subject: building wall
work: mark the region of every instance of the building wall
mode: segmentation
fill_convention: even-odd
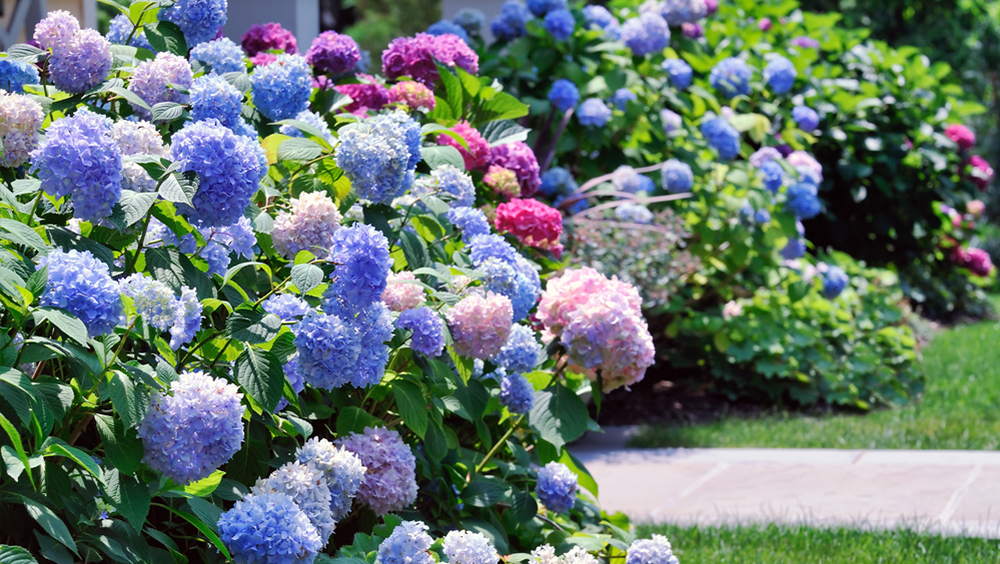
[[[313,39],[320,33],[320,22],[319,0],[228,0],[228,20],[223,29],[224,34],[238,44],[241,36],[254,24],[277,22],[296,36],[299,51],[303,53],[308,49]]]
[[[97,0],[29,0],[19,0],[27,8],[19,29],[12,29],[17,10],[18,0],[1,0],[3,5],[3,16],[0,20],[3,27],[0,43],[0,47],[4,49],[15,43],[22,43],[29,39],[33,31],[35,23],[49,11],[64,10],[75,16],[84,27],[97,28]]]

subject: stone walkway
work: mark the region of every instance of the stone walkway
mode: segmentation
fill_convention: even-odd
[[[591,435],[570,448],[598,482],[601,506],[611,512],[622,511],[638,522],[712,525],[742,523],[798,523],[880,529],[903,527],[934,533],[1000,538],[1000,452],[974,451],[794,449],[625,449],[622,430],[610,429],[608,435]]]

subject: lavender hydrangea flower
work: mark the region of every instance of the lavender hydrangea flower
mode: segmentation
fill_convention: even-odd
[[[795,106],[792,111],[792,118],[801,129],[808,132],[813,131],[819,127],[819,116],[816,111],[809,107],[805,106]]]
[[[361,59],[361,53],[358,44],[352,37],[332,31],[325,31],[313,40],[311,45],[306,54],[306,60],[316,71],[333,76],[344,74],[354,69],[357,64]]]
[[[676,193],[690,191],[694,184],[694,177],[693,172],[689,165],[676,159],[670,159],[663,164],[661,171],[663,187],[667,192]]]
[[[718,117],[706,121],[702,123],[701,130],[702,134],[710,146],[716,149],[720,157],[725,160],[729,160],[735,157],[739,154],[740,146],[740,133],[734,128],[723,118]]]
[[[766,188],[773,193],[776,193],[784,183],[784,170],[781,165],[774,161],[768,161],[761,164],[760,171],[764,177],[764,183]]]
[[[277,214],[272,232],[272,242],[279,255],[292,260],[301,250],[308,250],[318,257],[323,258],[327,256],[329,248],[333,243],[334,235],[341,225],[342,217],[334,201],[322,192],[304,192],[297,198],[290,199],[290,212],[282,211]]]
[[[500,401],[512,414],[525,414],[531,411],[534,401],[534,390],[531,384],[526,377],[519,373],[506,374],[501,381]]]
[[[658,13],[646,12],[636,17],[629,19],[621,26],[620,35],[621,39],[632,51],[636,56],[643,56],[661,51],[669,45],[670,35],[670,30],[666,21]]]
[[[386,282],[392,263],[389,253],[389,242],[382,233],[370,225],[357,223],[348,227],[343,227],[335,231],[329,259],[338,265],[331,276],[332,280],[329,291],[340,299],[359,309],[376,302],[381,303],[381,296],[386,287]]]
[[[309,100],[312,93],[312,77],[308,63],[304,57],[291,54],[279,54],[275,61],[265,66],[257,66],[250,78],[253,89],[252,94],[253,102],[257,109],[268,118],[274,120],[290,119],[308,108]]]
[[[357,496],[359,500],[369,505],[378,516],[403,509],[416,501],[417,487],[415,470],[416,460],[409,446],[403,442],[396,431],[382,428],[369,428],[362,433],[353,433],[337,440],[336,444],[356,454],[367,470]],[[384,557],[380,546],[380,558]]]
[[[454,207],[448,210],[447,217],[454,227],[462,230],[462,241],[468,244],[474,236],[479,235],[489,234],[491,231],[489,223],[485,215],[481,210],[470,207]]]
[[[781,153],[776,148],[768,146],[760,148],[751,155],[749,159],[750,164],[755,167],[760,168],[767,162],[779,160],[783,158]]]
[[[576,495],[578,488],[577,477],[566,465],[556,462],[550,462],[538,471],[538,480],[535,488],[535,492],[540,502],[545,505],[547,509],[556,513],[565,513],[575,505]]]
[[[790,40],[789,44],[796,47],[805,48],[818,48],[820,45],[819,41],[813,38],[806,36],[800,36]]]
[[[464,29],[469,35],[478,35],[486,22],[486,16],[481,10],[473,8],[463,8],[457,12],[452,21]]]
[[[249,564],[262,564],[299,562],[311,564],[323,546],[324,542],[308,517],[287,494],[274,492],[247,495],[221,516],[217,524],[220,537],[233,556],[234,561]]]
[[[448,321],[451,334],[454,340],[454,348],[456,353],[474,358],[484,359],[497,354],[509,336],[513,321],[513,310],[510,299],[502,295],[489,293],[484,296],[476,294],[467,295],[448,312]]]
[[[521,197],[531,196],[537,189],[540,182],[540,168],[536,157],[531,147],[522,141],[518,141],[491,148],[491,165],[501,167],[513,171],[517,177],[521,190]],[[610,116],[610,110],[605,107],[606,111]],[[596,101],[603,105],[602,101]]]
[[[710,84],[717,90],[721,91],[728,99],[738,95],[749,95],[750,87],[749,82],[753,74],[751,70],[743,60],[733,57],[729,57],[719,62],[712,70],[709,77]]]
[[[322,473],[331,494],[330,506],[334,520],[340,520],[350,512],[352,502],[364,480],[366,469],[357,455],[347,449],[339,448],[333,443],[325,439],[314,437],[296,451],[296,460],[313,466]]]
[[[110,43],[95,30],[85,29],[76,32],[64,46],[56,45],[49,60],[48,71],[53,84],[61,91],[73,94],[83,93],[99,84],[107,78],[113,63],[113,58],[110,48]]]
[[[580,95],[579,91],[575,85],[570,81],[566,79],[559,79],[553,83],[548,94],[548,99],[553,105],[557,109],[564,112],[575,107],[579,101]]]
[[[527,33],[525,24],[528,20],[532,19],[532,15],[526,5],[520,0],[505,0],[502,6],[502,12],[491,21],[491,32],[498,41],[510,41],[523,36]]]
[[[336,149],[337,163],[351,182],[352,187],[359,197],[377,203],[388,204],[401,193],[408,173],[412,172],[415,165],[419,160],[419,124],[416,128],[416,147],[414,147],[409,133],[413,128],[409,125],[414,122],[403,112],[394,112],[394,114],[382,115],[367,119],[354,126],[342,129],[340,133],[340,142]]]
[[[189,96],[180,90],[190,90],[193,82],[192,70],[187,60],[171,53],[159,53],[155,59],[141,62],[134,70],[128,88],[151,107],[158,103],[167,102],[187,103]],[[130,102],[137,114],[148,120],[151,118],[151,111]]]
[[[308,518],[317,531],[322,544],[326,544],[334,530],[335,521],[331,511],[331,493],[323,473],[314,466],[294,460],[283,465],[265,479],[259,481],[251,490],[251,495],[259,495],[269,493],[282,493],[289,496]]]
[[[453,165],[443,164],[434,169],[429,176],[420,178],[415,182],[411,193],[416,196],[427,194],[436,194],[440,197],[444,195],[457,207],[472,207],[475,203],[475,186],[470,176]]]
[[[32,164],[31,171],[37,173],[43,190],[56,198],[70,197],[74,207],[74,217],[84,220],[92,221],[110,217],[113,207],[121,197],[122,165],[121,151],[111,138],[111,120],[82,108],[72,116],[57,120],[48,128],[44,141],[31,155]]]
[[[762,208],[755,211],[753,217],[753,221],[758,224],[768,224],[771,220],[771,215],[769,211]]]
[[[664,128],[664,132],[668,135],[683,128],[683,120],[680,115],[668,109],[663,109],[660,113],[661,120]]]
[[[28,162],[32,153],[38,146],[40,139],[40,132],[45,115],[40,104],[29,96],[18,94],[9,94],[0,92],[0,143],[2,143],[2,152],[0,152],[0,166],[9,167],[18,167]]]
[[[242,396],[236,386],[198,371],[182,373],[171,386],[169,396],[159,391],[152,394],[148,413],[137,429],[137,434],[143,442],[145,453],[142,461],[182,485],[205,478],[230,459],[239,449],[244,437]]]
[[[185,286],[181,291],[181,295],[176,301],[174,322],[170,329],[171,339],[169,344],[172,349],[177,350],[183,345],[189,343],[196,335],[202,321],[202,307],[194,289]]]
[[[637,96],[634,92],[626,88],[619,88],[612,96],[609,102],[621,111],[625,111],[628,103],[636,100]]]
[[[667,538],[663,535],[653,534],[650,539],[641,539],[634,541],[628,549],[625,564],[679,564],[678,558],[673,554],[671,545]]]
[[[501,558],[488,538],[481,533],[455,530],[449,532],[444,539],[442,549],[443,553],[447,556],[449,564],[496,564]]]
[[[785,247],[780,252],[783,258],[790,260],[798,259],[804,256],[806,251],[806,243],[804,239],[800,238],[794,238],[789,240]]]
[[[243,51],[239,45],[227,38],[223,37],[195,45],[190,52],[191,60],[197,60],[209,66],[211,74],[216,74],[220,75],[232,72],[246,72],[246,63],[243,58]]]
[[[615,215],[617,219],[627,222],[641,224],[650,224],[654,217],[653,213],[644,205],[637,203],[626,202],[615,207]]]
[[[177,209],[198,226],[222,226],[235,224],[242,215],[265,172],[263,150],[260,145],[223,127],[217,119],[207,119],[199,122],[189,122],[173,136],[171,151],[174,161],[180,164],[180,171],[197,173],[200,181],[191,206],[181,205]]]
[[[349,320],[356,332],[356,338],[360,344],[360,348],[357,362],[354,366],[348,367],[349,383],[355,387],[362,388],[377,384],[382,380],[389,357],[389,348],[386,343],[393,337],[393,320],[388,308],[383,302],[379,301],[367,306],[355,314],[346,312],[342,302],[338,314]],[[330,307],[329,298],[325,307]],[[330,298],[328,292],[325,297]]]
[[[169,330],[175,335],[171,341],[171,348],[176,349],[193,338],[202,321],[201,306],[193,290],[187,287],[182,288],[182,296],[178,299],[171,288],[164,283],[136,273],[121,282],[121,290],[123,294],[132,298],[138,314],[150,325],[162,331]],[[193,330],[188,329],[193,325]]]
[[[401,312],[395,325],[401,329],[413,331],[410,346],[413,350],[431,358],[436,357],[442,353],[445,345],[443,330],[443,323],[439,315],[433,310],[427,307],[418,307]]]
[[[311,311],[309,304],[302,299],[290,293],[279,293],[273,295],[263,302],[262,306],[265,311],[278,316],[283,321],[289,321],[305,315]]]
[[[376,564],[435,564],[435,560],[431,555],[429,550],[434,541],[427,532],[428,528],[426,524],[418,521],[404,521],[392,530],[392,534],[379,544]]]
[[[452,34],[461,38],[464,42],[469,43],[470,39],[468,32],[463,27],[452,21],[446,20],[440,20],[432,24],[427,28],[426,33],[435,36],[447,34]]]
[[[43,50],[65,50],[76,33],[80,31],[80,26],[77,18],[65,10],[56,10],[49,13],[40,21],[36,24],[33,34],[33,38]]]
[[[567,9],[559,9],[551,11],[544,16],[544,25],[547,32],[557,41],[563,41],[571,37],[575,29],[576,22],[571,12]]]
[[[498,353],[490,358],[491,362],[509,373],[531,372],[537,366],[542,353],[542,348],[535,338],[535,331],[528,327],[521,325],[514,325],[507,340]]]
[[[158,19],[162,21],[169,21],[177,25],[181,30],[188,46],[194,46],[214,39],[227,20],[227,0],[178,0],[168,8],[161,8],[158,14]]]
[[[539,189],[544,195],[550,198],[560,195],[564,195],[573,193],[577,191],[578,186],[575,180],[567,169],[560,167],[553,167],[546,171],[541,177],[541,181]]]
[[[155,52],[145,35],[143,27],[139,27],[129,41],[129,37],[132,33],[134,28],[133,24],[125,14],[120,14],[110,20],[109,25],[109,30],[105,38],[112,44],[127,45],[134,47],[147,49]]]
[[[633,167],[626,165],[621,165],[613,173],[611,179],[612,184],[617,191],[630,193],[633,194],[639,192],[642,188],[643,184],[641,178],[643,176],[636,172]]]
[[[817,196],[817,187],[812,182],[800,182],[790,186],[787,191],[786,196],[787,198],[785,206],[786,210],[793,214],[799,219],[809,219],[815,217],[820,213],[822,206]]]
[[[0,59],[0,89],[1,89],[13,94],[22,94],[24,85],[33,85],[41,83],[37,67],[29,63],[22,61],[13,60],[9,58]]]
[[[788,92],[794,85],[795,80],[798,74],[794,65],[785,57],[778,56],[770,60],[763,71],[763,78],[774,94],[782,94]]]
[[[829,299],[833,299],[841,294],[849,283],[849,278],[842,268],[836,266],[830,266],[823,275],[822,285],[823,287],[823,294]]]
[[[583,13],[588,29],[599,29],[604,31],[605,35],[608,39],[615,40],[619,39],[620,29],[620,23],[604,6],[596,5],[588,5],[583,8]]]
[[[688,88],[692,81],[693,73],[692,69],[688,63],[681,59],[666,59],[660,66],[670,79],[672,85],[679,90],[684,90]]]
[[[48,282],[39,302],[44,307],[56,307],[67,311],[80,319],[87,328],[89,337],[109,333],[122,321],[123,311],[119,286],[111,277],[107,265],[96,258],[88,251],[71,250],[66,252],[57,249],[52,251],[40,261],[39,266],[46,266],[48,270]]]
[[[577,119],[581,125],[588,127],[602,127],[608,123],[612,116],[612,110],[603,101],[598,98],[589,98],[581,103],[576,113]]]

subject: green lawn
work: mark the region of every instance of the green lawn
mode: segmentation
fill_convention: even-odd
[[[926,391],[919,400],[900,408],[882,409],[863,415],[846,414],[812,417],[791,413],[778,413],[754,419],[730,418],[708,424],[646,427],[629,444],[639,447],[758,447],[906,449],[976,449],[995,450],[1000,448],[1000,323],[988,321],[941,331],[922,352],[927,379]],[[994,298],[994,303],[1000,306],[1000,299]]]
[[[645,538],[654,533],[664,534],[668,537],[681,564],[923,564],[982,564],[1000,562],[1000,541],[971,538],[931,536],[907,531],[861,532],[852,530],[770,526],[760,527],[708,528],[640,525],[637,530],[639,536]]]

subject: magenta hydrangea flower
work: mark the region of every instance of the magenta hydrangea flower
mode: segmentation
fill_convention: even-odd
[[[38,145],[40,138],[39,134],[45,116],[41,105],[29,96],[18,94],[8,94],[0,91],[0,143],[2,143],[2,154],[0,154],[0,166],[9,167],[16,167],[24,164],[30,159],[30,154]]]
[[[315,38],[306,54],[307,61],[318,72],[335,76],[351,71],[361,59],[361,53],[358,44],[352,37],[332,31],[325,31]]]
[[[293,259],[300,250],[307,250],[321,258],[327,256],[335,232],[340,226],[342,217],[335,203],[324,192],[308,192],[290,200],[291,212],[282,211],[277,215],[272,233],[272,241],[277,252],[285,258]]]
[[[513,307],[510,299],[502,295],[489,293],[485,295],[473,294],[462,299],[448,312],[447,317],[456,353],[478,359],[486,359],[499,353],[510,335],[513,319]]]
[[[406,508],[416,500],[417,488],[415,468],[416,460],[409,446],[404,443],[397,432],[389,429],[368,427],[361,433],[352,433],[346,437],[337,440],[336,444],[356,454],[366,469],[364,480],[358,491],[357,498],[367,504],[379,516]]]
[[[408,271],[402,271],[398,273],[392,273],[388,275],[386,287],[382,294],[382,300],[391,311],[401,312],[421,306],[425,301],[424,287],[417,283],[413,283],[409,281],[417,281],[415,275]]]
[[[969,128],[961,124],[951,124],[945,130],[945,135],[959,146],[960,149],[967,150],[973,147],[976,142],[976,136]]]
[[[262,25],[254,24],[241,38],[241,45],[244,51],[248,56],[253,57],[259,53],[271,50],[279,50],[289,54],[297,54],[297,42],[295,37],[290,31],[283,28],[279,23],[270,22]]]
[[[452,131],[461,136],[468,146],[468,150],[455,139],[448,135],[440,134],[437,138],[438,145],[449,145],[455,147],[462,156],[467,170],[482,170],[489,166],[492,154],[489,142],[484,139],[479,132],[467,122],[463,120],[452,127]]]
[[[141,62],[133,72],[128,89],[140,97],[151,107],[158,103],[167,102],[187,103],[189,95],[179,90],[190,90],[193,82],[192,70],[187,60],[171,53],[158,53],[155,59]],[[151,119],[151,111],[132,103],[133,109],[146,120]]]
[[[451,34],[444,34],[436,36],[425,33],[419,33],[413,37],[403,37],[394,39],[382,54],[383,75],[390,79],[406,76],[425,84],[432,85],[436,83],[439,77],[435,61],[451,67],[460,67],[473,74],[478,73],[478,55],[458,36]]]
[[[563,229],[562,216],[559,211],[535,199],[514,199],[510,201],[499,204],[496,209],[495,226],[498,232],[508,232],[516,236],[521,243],[530,246],[547,250],[559,257],[563,249],[560,239]]]
[[[534,194],[541,182],[540,175],[540,168],[536,157],[531,147],[521,141],[498,146],[491,149],[491,165],[499,166],[512,171],[516,174],[521,188],[521,197],[528,197]]]
[[[372,75],[362,74],[357,77],[361,82],[354,84],[346,84],[335,86],[336,91],[351,98],[352,102],[344,107],[344,111],[357,115],[365,115],[368,110],[378,111],[391,101],[389,90]]]
[[[429,111],[434,109],[436,102],[433,92],[428,87],[421,83],[413,81],[403,81],[392,86],[389,90],[389,97],[391,102],[404,104],[410,108],[417,110]],[[445,135],[441,137],[449,137]]]

